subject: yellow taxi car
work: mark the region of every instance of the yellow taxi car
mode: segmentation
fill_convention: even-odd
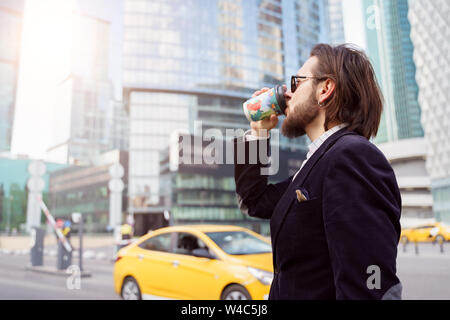
[[[267,299],[273,277],[272,254],[270,242],[265,238],[245,228],[233,226],[213,225],[194,225],[190,226],[173,226],[156,230],[142,237],[132,244],[118,251],[114,269],[114,286],[116,293],[126,300],[155,299],[247,300],[251,299],[260,300]]]
[[[413,228],[403,229],[401,233],[400,239],[402,243],[415,242],[415,241],[420,242],[441,242],[450,241],[450,227],[444,225],[438,222],[430,224],[421,226]]]

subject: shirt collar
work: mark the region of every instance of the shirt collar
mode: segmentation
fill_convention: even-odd
[[[318,138],[311,143],[308,147],[309,151],[307,154],[306,159],[308,159],[313,155],[315,151],[317,151],[320,147],[326,140],[327,139],[336,132],[348,126],[347,122],[342,124],[338,125],[337,125],[331,128],[325,132]]]

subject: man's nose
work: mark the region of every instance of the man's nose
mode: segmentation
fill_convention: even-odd
[[[292,98],[293,94],[290,90],[291,89],[288,89],[286,85],[283,85],[284,91],[284,97],[288,100],[290,100]]]

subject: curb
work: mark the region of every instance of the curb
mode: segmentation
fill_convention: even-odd
[[[53,275],[67,277],[71,274],[66,272],[68,271],[66,270],[60,270],[53,268],[45,266],[28,266],[24,268],[26,269],[25,270],[39,273]],[[80,275],[82,279],[83,278],[91,277],[91,273],[88,271],[83,270]]]
[[[92,250],[87,250],[83,252],[83,260],[94,260],[107,261],[111,261],[112,258],[108,258],[108,255],[103,252],[96,252]],[[0,255],[10,255],[23,256],[30,255],[30,249],[0,249]],[[55,250],[44,249],[44,256],[55,257],[57,256],[57,251]],[[79,251],[73,251],[72,258],[79,258]]]

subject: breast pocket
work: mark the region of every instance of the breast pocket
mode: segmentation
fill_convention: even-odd
[[[294,200],[294,204],[292,205],[288,214],[288,219],[292,222],[302,223],[302,225],[315,225],[321,221],[321,198],[315,198],[300,202],[298,200]]]
[[[314,198],[306,201],[298,202],[296,198],[288,211],[284,224],[286,229],[285,230],[286,244],[289,243],[289,246],[296,252],[301,252],[305,256],[309,256],[317,247],[314,245],[323,241],[323,228],[321,208],[321,198]]]

